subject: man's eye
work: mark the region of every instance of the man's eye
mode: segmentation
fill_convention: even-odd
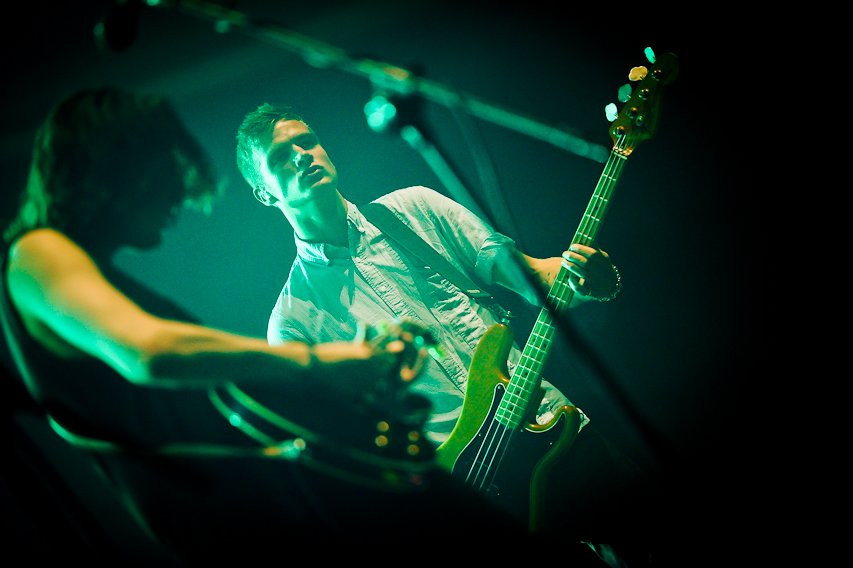
[[[270,169],[278,169],[287,165],[291,160],[290,154],[279,154],[270,158],[268,162]]]

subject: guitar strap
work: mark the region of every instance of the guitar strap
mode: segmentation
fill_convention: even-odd
[[[436,271],[471,297],[482,303],[491,303],[495,308],[499,307],[493,296],[479,287],[469,278],[454,266],[443,256],[419,236],[390,210],[386,207],[378,203],[373,202],[359,207],[359,211],[372,223],[391,239],[426,266]]]

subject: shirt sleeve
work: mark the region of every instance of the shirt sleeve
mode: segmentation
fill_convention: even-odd
[[[496,284],[513,291],[535,306],[539,301],[539,295],[532,285],[531,280],[523,271],[526,266],[514,240],[496,230],[487,222],[462,205],[434,190],[423,186],[418,186],[394,192],[390,205],[399,209],[408,223],[434,246],[442,245],[446,250],[442,251],[448,259],[486,288]],[[501,271],[494,271],[497,265],[501,266]]]
[[[308,335],[305,329],[295,320],[287,316],[281,306],[281,298],[279,298],[269,317],[267,331],[267,340],[270,345],[276,345],[291,341],[302,341],[307,343],[311,343],[308,339]]]

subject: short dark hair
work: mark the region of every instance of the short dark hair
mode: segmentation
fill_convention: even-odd
[[[165,207],[176,206],[186,202],[206,207],[220,190],[211,160],[166,99],[158,95],[140,94],[113,87],[79,89],[53,106],[35,134],[28,180],[22,195],[18,214],[4,235],[7,240],[28,229],[39,227],[52,227],[82,241],[96,238],[116,223],[115,212],[130,208],[134,203],[153,198],[162,199]]]
[[[271,140],[275,124],[281,120],[297,120],[307,124],[307,122],[289,106],[264,103],[246,115],[237,133],[236,159],[238,168],[246,181],[253,188],[257,188],[261,183],[258,169],[255,159],[255,149],[264,149],[268,146]]]

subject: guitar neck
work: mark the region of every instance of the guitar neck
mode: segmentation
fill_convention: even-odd
[[[569,284],[569,271],[562,265],[547,295],[547,304],[540,312],[521,355],[496,414],[496,419],[506,426],[515,428],[521,425],[533,393],[538,389],[543,369],[552,346],[555,328],[552,314],[567,308],[573,297],[573,291]],[[614,147],[609,156],[592,196],[571,242],[592,246],[597,236],[628,154]]]

